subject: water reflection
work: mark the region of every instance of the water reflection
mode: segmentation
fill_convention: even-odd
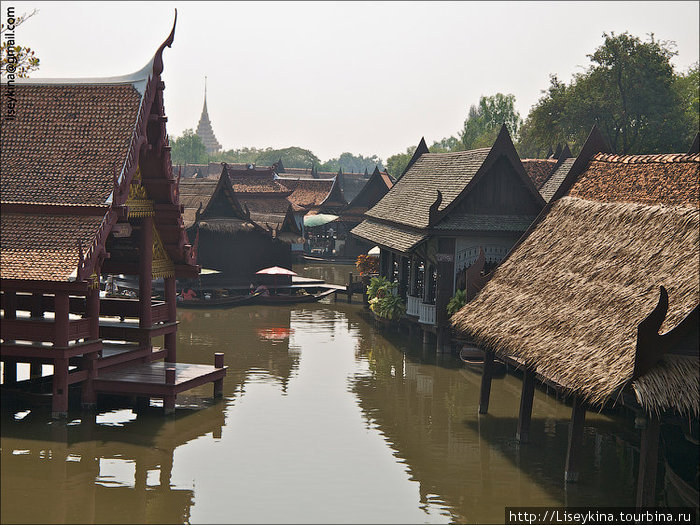
[[[38,410],[3,411],[1,432],[2,522],[195,522],[204,523],[373,522],[458,522],[501,523],[505,505],[633,505],[634,450],[614,434],[628,432],[614,419],[590,413],[587,417],[580,484],[564,489],[562,476],[570,409],[537,391],[535,396],[530,445],[519,447],[514,439],[520,392],[520,380],[510,377],[494,381],[489,416],[477,417],[479,377],[450,356],[438,356],[402,335],[377,332],[364,317],[361,306],[327,303],[291,307],[242,307],[224,310],[180,311],[178,358],[186,362],[211,363],[214,352],[224,351],[229,371],[224,383],[224,400],[212,401],[210,384],[178,398],[179,406],[208,406],[205,410],[179,410],[175,417],[165,418],[154,408],[140,412],[118,405],[107,407],[94,418],[55,423]]]

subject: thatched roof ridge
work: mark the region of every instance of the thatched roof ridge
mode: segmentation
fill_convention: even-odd
[[[669,291],[669,310],[661,329],[662,333],[673,329],[700,301],[698,252],[700,223],[698,208],[651,206],[629,203],[601,203],[565,196],[552,205],[548,214],[510,254],[478,296],[453,317],[453,323],[458,330],[468,333],[482,345],[500,354],[522,359],[545,377],[576,393],[592,404],[601,404],[612,397],[633,378],[638,323],[656,307],[661,284]],[[671,403],[679,410],[687,410],[687,403],[674,401],[687,395],[682,391],[693,378],[673,376],[661,381],[665,369],[658,366],[634,383],[647,408]],[[698,414],[700,401],[696,395],[692,401],[692,413]],[[676,356],[666,356],[663,362],[673,362]],[[664,384],[664,390],[653,386]]]

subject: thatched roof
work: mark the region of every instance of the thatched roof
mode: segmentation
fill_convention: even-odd
[[[677,326],[700,302],[699,266],[700,214],[697,207],[650,206],[632,203],[602,203],[565,196],[555,203],[541,221],[510,254],[478,296],[452,318],[454,326],[498,354],[517,358],[536,368],[537,372],[579,395],[592,404],[601,404],[616,395],[633,378],[638,324],[657,306],[660,285],[669,291],[669,310],[660,331],[665,333]],[[672,406],[681,412],[699,414],[698,361],[668,354],[652,370],[632,384],[639,401],[651,411]]]

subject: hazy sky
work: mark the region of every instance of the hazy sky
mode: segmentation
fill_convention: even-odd
[[[164,53],[165,100],[169,134],[180,135],[185,128],[196,128],[201,113],[204,91],[204,75],[208,76],[208,107],[215,134],[224,148],[300,146],[311,150],[324,161],[343,152],[387,157],[417,143],[423,135],[429,144],[460,130],[470,105],[477,103],[481,94],[513,93],[523,119],[548,85],[550,73],[567,82],[590,63],[586,56],[602,43],[602,32],[629,32],[644,39],[652,31],[658,39],[676,41],[678,54],[672,62],[682,72],[698,60],[700,2],[185,2],[2,2],[2,21],[10,4],[20,13],[38,8],[39,13],[16,30],[18,43],[32,47],[41,59],[41,68],[32,77],[90,77],[128,74],[144,66],[170,31],[175,6],[179,14],[174,45]]]

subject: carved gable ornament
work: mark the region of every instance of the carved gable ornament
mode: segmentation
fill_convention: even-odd
[[[154,205],[153,201],[149,199],[146,189],[143,187],[141,177],[140,168],[137,168],[129,187],[129,194],[126,203],[125,203],[128,208],[128,218],[145,217],[150,217],[154,216]]]

